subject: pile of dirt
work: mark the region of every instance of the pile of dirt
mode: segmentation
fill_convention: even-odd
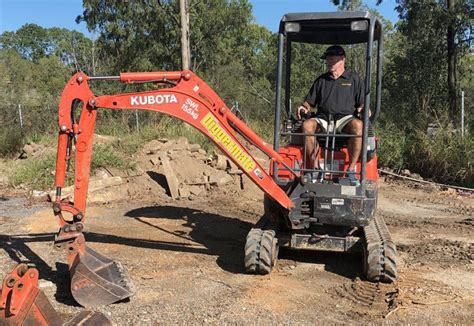
[[[116,169],[98,169],[90,179],[88,198],[88,203],[108,203],[114,201],[123,201],[133,199],[148,201],[152,201],[158,198],[169,200],[194,200],[199,197],[206,197],[210,191],[218,190],[224,194],[240,193],[247,198],[262,198],[262,193],[238,167],[224,155],[213,153],[208,153],[198,144],[190,144],[186,136],[171,140],[167,139],[159,139],[148,142],[143,147],[132,159],[136,166],[132,169],[124,171]],[[64,188],[62,192],[63,196],[73,199],[73,186]],[[257,155],[257,161],[264,166],[268,166],[268,160]],[[49,195],[54,198],[54,191]]]

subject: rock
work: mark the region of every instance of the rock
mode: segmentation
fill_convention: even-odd
[[[203,194],[203,189],[201,187],[193,185],[194,186],[189,186],[189,190],[192,195],[199,196],[202,192]]]
[[[154,157],[150,157],[150,162],[154,165],[160,165],[161,161],[159,157],[157,156],[152,156]]]
[[[147,154],[154,154],[161,150],[162,146],[163,148],[163,143],[158,140],[153,140],[146,144],[145,143],[144,149]]]
[[[160,158],[163,166],[164,173],[168,186],[171,197],[175,199],[179,197],[179,191],[178,184],[179,186],[178,180],[171,166],[168,156],[164,155],[163,154]]]
[[[181,137],[180,137],[176,140],[176,144],[183,145],[188,145],[189,143],[187,138],[183,136]]]
[[[220,186],[230,183],[234,182],[234,178],[230,175],[228,174],[226,174],[218,180],[217,185]]]
[[[408,178],[411,174],[410,170],[406,169],[405,169],[401,171],[400,174],[400,175],[404,176],[408,176]]]
[[[22,152],[19,157],[21,159],[25,159],[29,157],[32,157],[45,147],[42,146],[42,145],[31,143],[33,144],[27,144],[23,146]]]
[[[99,177],[97,178],[102,179],[107,178],[111,176],[109,172],[102,168],[95,170],[94,176]]]
[[[179,188],[179,197],[182,198],[188,198],[191,194],[191,193],[188,187],[184,186],[184,187]]]
[[[201,148],[202,147],[198,144],[190,144],[189,147],[190,152],[192,153],[196,152],[198,153]]]
[[[48,193],[44,191],[40,190],[33,190],[32,192],[32,196],[35,197],[47,197],[48,195]]]
[[[191,154],[191,156],[201,161],[206,161],[207,159],[206,155],[204,155],[198,152],[195,152]]]
[[[419,180],[423,180],[423,179],[420,175],[416,173],[412,173],[411,176],[413,178]]]
[[[228,168],[227,172],[232,175],[239,174],[239,175],[243,173],[238,166],[229,159],[227,159],[227,162]]]
[[[107,144],[116,140],[118,139],[116,137],[104,135],[94,134],[93,139],[93,145],[96,145]]]
[[[233,177],[231,175],[227,174],[215,173],[216,174],[212,174],[209,178],[209,183],[212,185],[216,185],[221,186],[234,181]]]
[[[242,173],[241,177],[243,193],[242,196],[246,198],[258,200],[262,197],[259,196],[263,193],[262,192],[258,187],[247,175],[243,174]]]
[[[226,170],[227,168],[227,158],[223,155],[218,154],[217,156],[216,163],[216,168],[220,170]]]
[[[183,155],[187,155],[187,152],[186,154],[181,151],[174,151],[169,155],[171,160],[179,160]]]
[[[26,144],[25,146],[24,144],[23,151],[26,157],[31,157],[35,151],[36,149],[36,147],[31,144]]]
[[[208,153],[203,149],[202,148],[198,150],[198,153],[205,155]]]

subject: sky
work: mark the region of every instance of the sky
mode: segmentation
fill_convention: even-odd
[[[0,34],[6,31],[15,31],[23,25],[27,23],[34,23],[45,28],[58,27],[76,30],[85,34],[91,36],[84,23],[78,24],[75,23],[75,18],[82,13],[82,0],[0,0]],[[331,4],[330,0],[250,0],[253,6],[253,13],[257,23],[266,27],[273,32],[277,31],[278,25],[283,14],[293,12],[313,12],[336,11],[336,7]],[[398,18],[397,14],[394,9],[396,5],[396,0],[384,0],[380,6],[375,5],[376,0],[363,0],[367,6],[375,8],[386,18],[395,23]]]

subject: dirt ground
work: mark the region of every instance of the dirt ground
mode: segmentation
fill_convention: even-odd
[[[277,265],[271,275],[259,276],[244,274],[243,253],[246,234],[263,212],[262,193],[257,189],[231,185],[211,188],[202,196],[191,196],[187,199],[172,199],[165,192],[156,191],[139,181],[131,188],[134,195],[129,198],[88,205],[85,235],[88,244],[99,252],[122,262],[136,287],[136,293],[130,300],[95,309],[104,313],[117,325],[191,324],[267,324],[376,323],[467,324],[474,323],[474,195],[463,195],[390,180],[381,183],[378,211],[385,219],[398,248],[399,277],[395,284],[375,284],[361,280],[361,257],[334,253],[281,251]],[[34,263],[40,271],[40,286],[57,310],[66,317],[84,310],[74,302],[69,290],[69,276],[64,253],[53,250],[52,241],[58,227],[49,203],[3,194],[0,203],[0,274],[4,275],[22,260]],[[139,185],[147,187],[140,196]]]

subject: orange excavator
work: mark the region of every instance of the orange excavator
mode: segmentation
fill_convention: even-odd
[[[98,110],[145,110],[163,113],[181,120],[193,126],[210,139],[264,192],[265,216],[249,231],[245,248],[245,268],[248,273],[268,274],[277,260],[279,246],[303,250],[309,249],[342,252],[362,252],[365,277],[371,281],[392,282],[396,277],[396,249],[383,219],[376,214],[378,173],[375,146],[376,142],[372,127],[380,109],[381,81],[382,25],[379,20],[368,12],[338,12],[334,13],[318,13],[286,14],[280,22],[278,56],[275,119],[275,134],[273,147],[266,143],[231,111],[216,93],[192,71],[125,73],[115,76],[89,76],[81,72],[74,75],[68,82],[62,94],[59,106],[59,132],[55,181],[56,193],[53,210],[60,227],[55,239],[55,246],[66,251],[70,270],[72,295],[78,303],[86,307],[110,304],[133,295],[134,289],[122,265],[98,253],[87,245],[82,232],[86,222],[86,202],[92,153],[94,129]],[[357,166],[357,175],[361,185],[344,184],[342,177],[348,165],[348,152],[345,142],[351,135],[337,134],[333,131],[311,135],[301,133],[301,121],[294,118],[290,105],[291,63],[292,44],[298,42],[324,44],[349,44],[366,43],[365,96],[365,107],[361,118],[364,123],[362,139],[362,153]],[[95,81],[114,81],[128,84],[147,83],[158,85],[156,90],[96,96],[88,86]],[[318,169],[305,167],[305,145],[307,137],[316,137],[320,145],[318,156],[320,163]],[[63,199],[61,193],[66,181],[67,171],[73,156],[75,156],[74,203]],[[272,160],[268,171],[262,167],[244,144],[242,138],[266,154]],[[375,111],[370,120],[368,115],[372,81],[373,51],[377,44],[376,63]],[[285,88],[285,109],[286,117],[282,117],[281,92]],[[308,178],[308,172],[317,172],[321,176],[315,180]],[[280,146],[281,139],[287,139],[286,144]]]

